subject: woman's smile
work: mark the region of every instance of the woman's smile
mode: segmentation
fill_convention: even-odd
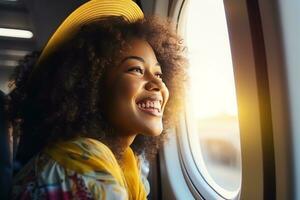
[[[150,98],[146,98],[138,102],[137,103],[139,109],[144,112],[148,114],[153,115],[158,117],[162,117],[161,107],[162,102],[163,101],[158,98],[152,97],[148,97]]]

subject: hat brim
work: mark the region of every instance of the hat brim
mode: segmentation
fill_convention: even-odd
[[[52,36],[44,48],[39,58],[38,63],[39,63],[46,57],[53,52],[62,44],[74,35],[82,26],[91,22],[105,18],[111,16],[120,16],[129,22],[133,22],[138,20],[144,18],[143,12],[135,2],[131,0],[91,0],[82,5],[70,14],[58,28]]]

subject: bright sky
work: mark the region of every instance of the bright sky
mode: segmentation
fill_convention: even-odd
[[[228,34],[223,3],[223,0],[195,0],[190,2],[188,14],[186,38],[189,54],[190,69],[191,85],[192,109],[197,118],[205,118],[220,115],[237,115],[237,109],[235,89],[231,56]]]

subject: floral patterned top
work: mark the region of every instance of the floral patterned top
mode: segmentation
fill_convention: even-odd
[[[12,199],[47,199],[51,200],[58,199],[66,200],[71,199],[78,199],[82,200],[95,199],[123,200],[132,199],[145,199],[149,192],[150,188],[145,174],[141,173],[143,162],[141,158],[136,159],[130,148],[126,158],[135,160],[126,166],[119,166],[115,158],[109,148],[102,143],[96,140],[87,138],[81,138],[76,140],[60,145],[44,151],[40,153],[28,162],[24,168],[18,173],[14,179],[14,183],[12,191]],[[137,174],[135,173],[135,166]]]

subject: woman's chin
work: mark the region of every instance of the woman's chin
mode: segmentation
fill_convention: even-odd
[[[150,136],[155,136],[153,137],[158,136],[163,132],[163,126],[161,125],[157,125],[159,126],[151,126],[153,127],[146,129],[148,130],[143,131],[143,135]]]

